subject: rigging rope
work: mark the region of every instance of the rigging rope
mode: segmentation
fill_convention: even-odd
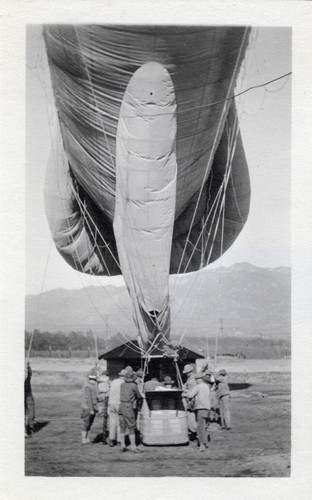
[[[183,387],[183,383],[182,376],[181,376],[177,361],[175,360],[174,359],[174,363],[176,370],[177,378],[179,387],[182,389]]]
[[[211,245],[211,249],[208,257],[206,265],[209,263],[213,246],[215,240],[215,236],[218,228],[221,214],[222,207],[219,203],[221,199],[222,192],[227,188],[225,186],[226,178],[225,175],[219,188],[218,192],[214,201],[206,217],[202,230],[204,229],[207,224],[211,214],[213,213],[212,221],[211,226],[213,225],[215,217],[218,214],[215,231],[213,237],[213,241]],[[192,285],[188,289],[188,293],[186,299],[182,303],[175,317],[172,322],[172,324],[175,322],[181,309],[185,303],[187,298],[191,293],[195,285],[197,274],[194,274],[194,279]],[[208,244],[210,235],[210,231],[207,240],[206,247]],[[198,240],[199,240],[201,235],[199,235]],[[184,273],[187,272],[185,268]],[[197,246],[197,240],[195,247]]]
[[[229,179],[231,175],[233,156],[235,152],[236,144],[239,130],[238,123],[238,119],[236,116],[232,130],[232,134],[229,138],[228,129],[227,127],[228,149],[225,174],[215,200],[215,206],[213,218],[211,225],[213,228],[213,222],[218,209],[218,215],[213,236],[213,240],[207,260],[207,264],[209,263],[214,243],[219,226],[221,217],[222,217],[221,244],[220,251],[221,257],[223,253],[223,247],[224,225],[226,191]],[[194,246],[193,250],[184,271],[185,272],[192,257],[199,241],[202,235],[202,233],[209,220],[212,209],[211,208],[202,227],[201,231]],[[185,334],[186,327],[180,339],[180,346],[185,335]],[[191,287],[189,287],[189,295],[195,283],[196,275]],[[176,316],[175,320],[178,316],[178,314],[186,300],[186,298],[182,303]],[[195,307],[195,302],[194,302],[191,315],[192,318]],[[222,195],[222,200],[220,204],[218,203],[221,199],[221,193]],[[209,233],[206,245],[207,246],[210,233]],[[203,276],[201,275],[201,281]],[[200,285],[202,285],[202,280]]]
[[[227,92],[227,98],[223,101],[224,103],[218,125],[210,152],[206,168],[204,174],[202,182],[201,187],[198,194],[197,199],[189,229],[184,247],[181,257],[180,262],[178,269],[178,274],[181,268],[186,249],[190,236],[193,226],[195,218],[198,208],[201,196],[211,167],[212,159],[213,159],[221,131],[221,127],[224,125],[225,117],[226,112],[228,111],[227,106],[227,102],[229,99],[229,95],[232,91],[232,87],[233,83],[236,73],[239,61],[240,61],[242,52],[246,39],[248,33],[248,29],[246,27],[244,34],[236,60]]]
[[[101,233],[88,210],[87,211],[86,205],[81,199],[79,195],[76,191],[73,185],[71,183],[71,188],[75,198],[79,206],[81,214],[88,227],[93,238],[94,247],[99,251],[99,254],[103,260],[106,270],[108,276],[111,276],[110,272],[105,261],[105,259],[102,255],[100,248],[96,240],[96,236],[92,234],[92,229],[88,220],[85,214],[89,217],[97,233],[104,244],[105,248],[107,248],[110,254],[116,265],[120,268],[119,262],[118,262],[110,248],[110,243],[107,243],[104,237]],[[92,272],[93,276],[95,274]]]
[[[83,288],[89,299],[98,313],[103,320],[104,318],[103,316],[96,306],[91,297],[87,289],[84,286]],[[124,315],[124,312],[119,305],[115,300],[109,293],[106,288],[101,285],[101,287],[105,289],[105,293],[106,292],[121,311]],[[130,344],[131,346],[130,348],[136,352],[139,352],[135,345],[131,341],[129,338],[122,334]],[[66,219],[72,244],[75,248],[73,236],[71,234],[69,223],[67,217]],[[71,185],[71,188],[78,203],[79,200],[81,207],[82,201],[79,199],[78,201],[78,195],[75,191],[74,186]],[[76,258],[80,265],[82,272],[83,268],[77,249],[75,250]],[[56,153],[54,148],[52,145],[52,151],[54,158],[55,163],[57,160]],[[63,206],[63,211],[66,218],[66,213],[63,196],[61,198]],[[52,138],[51,122],[49,118],[49,124],[50,134]],[[97,227],[98,234],[100,234],[104,243],[106,243],[100,232]],[[77,271],[79,271],[77,266],[75,261],[75,266]],[[79,277],[83,285],[83,281],[81,280],[81,276],[79,273]],[[84,220],[88,223],[85,217]],[[91,273],[94,276],[93,270]],[[54,144],[53,140],[51,144]],[[92,221],[90,214],[89,215]],[[53,95],[52,98],[53,100]]]
[[[198,273],[194,273],[193,278],[194,278],[192,284],[188,288],[188,292],[186,297],[182,302],[175,316],[172,321],[173,325],[177,319],[182,308],[186,302],[187,298],[191,296],[197,280],[198,278]],[[213,222],[217,212],[219,201],[215,202],[220,199],[223,187],[223,184],[221,184],[216,198],[211,208],[207,217],[206,216],[205,226],[208,221],[213,208],[214,208],[213,217]],[[218,221],[220,217],[220,210],[219,208],[219,213],[216,227],[218,227],[219,222]],[[212,249],[207,260],[208,263],[211,253]],[[210,232],[208,237],[209,238],[210,236]],[[213,248],[213,244],[212,242],[212,246]]]
[[[284,74],[280,76],[273,79],[267,81],[261,84],[251,86],[244,90],[224,99],[216,101],[210,103],[181,110],[178,110],[174,113],[170,112],[164,113],[156,113],[152,116],[158,116],[176,114],[180,114],[204,108],[211,107],[215,105],[221,104],[234,99],[250,91],[255,89],[264,87],[270,84],[287,77],[291,75],[292,71]],[[133,118],[133,116],[124,115],[120,115],[120,117],[125,118]],[[143,114],[139,114],[135,117],[141,116],[139,117],[150,116]],[[273,92],[279,91],[280,89],[277,90]]]
[[[55,118],[54,112],[53,112],[55,105],[54,101],[53,94],[48,95],[47,87],[44,87],[43,89],[46,96],[46,108],[48,119],[48,124],[50,132],[51,139],[53,138],[52,129],[52,123],[58,127],[58,122]],[[66,217],[66,212],[64,200],[62,196],[60,196],[62,203],[64,216],[65,216],[72,245],[75,248],[73,236],[72,236],[68,219]],[[75,250],[76,258],[75,263],[75,267],[78,273],[79,270],[76,264],[76,259],[79,263],[82,273],[83,271],[83,266],[79,255],[76,248]],[[58,162],[58,157],[56,149],[52,139],[52,154],[55,164],[59,163]],[[137,347],[130,339],[120,332],[126,339],[129,343],[132,350],[136,352],[141,352]],[[93,305],[102,319],[104,318],[93,301],[87,289],[83,287],[84,290]],[[78,194],[76,193],[73,185],[71,185],[71,189],[76,199],[81,208],[82,202],[80,198],[78,201]],[[117,306],[122,312],[124,315],[124,312],[119,305],[115,300],[109,293],[104,286],[105,291],[110,297]],[[94,224],[104,243],[106,244],[105,240],[102,236],[98,228]],[[52,104],[51,111],[50,115],[47,103],[48,102]],[[94,222],[89,213],[88,214],[92,222]],[[58,185],[60,185],[60,181],[58,178]],[[88,223],[87,219],[85,217],[84,220]],[[52,245],[52,241],[51,239],[50,250]],[[91,234],[92,232],[90,226],[89,227]],[[81,276],[79,272],[79,277],[81,280]],[[61,134],[59,130],[60,136],[61,138]],[[94,276],[93,270],[92,275]]]
[[[95,363],[97,367],[98,364],[98,349],[97,338],[95,334],[96,333],[93,333],[94,337],[95,347],[95,353],[96,359]]]
[[[192,318],[195,309],[196,303],[197,299],[198,301],[198,295],[200,294],[196,294],[196,297],[193,303],[193,305],[191,311],[190,318]],[[179,346],[181,345],[184,337],[186,333],[186,327],[187,325],[185,323],[184,330],[184,331],[179,341]],[[204,274],[202,272],[201,274],[199,287],[199,291],[200,291],[203,283],[203,278]]]
[[[104,135],[111,158],[113,165],[113,158],[110,150],[107,136],[104,125],[102,121],[102,116],[98,104],[90,74],[89,69],[85,60],[85,56],[82,51],[79,38],[79,34],[76,32],[78,41],[81,54],[85,64],[88,77],[91,89],[95,102],[98,114],[99,114]],[[268,82],[264,84],[251,87],[242,92],[239,93],[224,100],[215,102],[216,103],[210,103],[196,107],[180,111],[182,113],[190,110],[191,109],[200,109],[208,106],[212,106],[219,103],[224,103],[229,100],[239,96],[248,91],[252,89],[261,87],[285,77],[292,73],[289,73]],[[85,206],[84,219],[87,223],[92,234],[92,232],[89,223],[85,214],[87,213],[94,226],[100,235],[109,252],[111,253],[109,246],[105,241],[95,224],[90,215],[87,211]],[[191,256],[188,261],[187,265],[184,270],[185,273],[191,260],[192,256],[196,250],[197,242],[195,246],[192,244],[193,248]],[[186,246],[191,243],[189,237],[190,231],[185,244],[183,252],[186,250]],[[94,236],[94,248],[97,248],[100,252],[100,249],[96,241],[96,236]],[[205,174],[204,179],[198,200],[198,204],[202,192],[203,186],[206,181]],[[194,221],[195,216],[198,206],[196,206],[193,216],[191,227],[192,228]],[[160,326],[158,321],[156,317],[155,326]],[[209,262],[212,250],[211,246],[210,255],[207,261]],[[222,242],[221,247],[223,247],[223,231],[222,234]],[[202,236],[204,223],[201,231],[200,236]],[[82,268],[82,264],[79,258],[78,259],[79,263]],[[182,263],[182,258],[181,260],[179,267],[179,270]],[[224,224],[224,211],[223,213],[223,226]],[[236,195],[234,193],[235,199],[237,205]],[[214,217],[216,213],[217,208],[215,208]],[[104,258],[104,263],[107,269],[106,263]],[[207,239],[206,247],[207,249],[208,241]],[[220,211],[218,220],[220,220]],[[221,200],[221,193],[219,198]],[[82,203],[79,198],[80,204]],[[208,170],[209,161],[207,167]],[[208,221],[207,219],[205,226]],[[232,177],[231,179],[233,184]],[[222,114],[221,120],[223,116]],[[209,233],[208,239],[210,235]],[[108,273],[110,275],[109,270]]]
[[[39,302],[37,308],[35,320],[34,325],[38,324],[39,310],[40,312],[43,289],[43,288],[45,281],[47,270],[49,259],[50,254],[52,246],[52,239],[50,242],[48,254],[48,258],[47,258],[45,267],[44,274],[41,286],[41,290],[39,296]],[[33,339],[35,332],[35,328],[33,328],[29,345],[26,360],[28,364],[30,356],[33,340]]]

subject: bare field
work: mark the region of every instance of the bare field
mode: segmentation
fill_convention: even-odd
[[[93,365],[93,360],[57,359],[45,359],[35,358],[30,361],[33,369],[33,389],[36,405],[36,417],[38,421],[50,421],[47,425],[25,441],[25,475],[30,476],[92,476],[115,477],[164,477],[168,476],[197,477],[286,477],[290,475],[290,360],[222,360],[222,366],[229,370],[230,382],[236,384],[237,390],[232,391],[231,410],[233,423],[231,432],[222,431],[217,427],[211,426],[211,440],[207,452],[199,453],[194,442],[187,446],[171,447],[152,447],[140,446],[141,454],[121,453],[117,447],[111,448],[100,443],[82,446],[80,442],[80,409],[81,389],[86,371]],[[97,417],[91,431],[91,438],[95,438],[101,433],[102,417]]]

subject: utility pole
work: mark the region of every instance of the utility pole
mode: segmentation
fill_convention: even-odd
[[[216,369],[217,364],[218,346],[218,329],[217,331],[215,341],[215,346],[214,363],[214,368]],[[224,335],[223,334],[223,320],[220,316],[220,336]]]
[[[105,352],[107,352],[108,348],[108,344],[107,346],[108,342],[108,318],[106,317],[105,335]]]

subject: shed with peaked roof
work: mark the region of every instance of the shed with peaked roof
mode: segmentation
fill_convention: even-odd
[[[146,358],[142,357],[140,348],[137,341],[130,341],[115,348],[99,355],[99,359],[106,360],[108,373],[111,379],[116,378],[122,369],[130,365],[135,371],[144,367]],[[161,381],[167,375],[176,379],[176,367],[173,358],[168,354],[156,346],[150,353],[146,374],[148,378],[155,376]],[[177,365],[181,373],[185,364],[192,364],[195,366],[196,360],[205,358],[204,356],[180,345],[178,352],[179,355]]]

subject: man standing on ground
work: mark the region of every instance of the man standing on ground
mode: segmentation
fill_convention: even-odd
[[[221,421],[221,426],[223,429],[230,430],[231,428],[230,402],[230,391],[228,383],[227,372],[223,369],[218,372],[218,374],[216,377],[217,389],[216,393],[219,400],[220,411]]]
[[[189,401],[185,397],[184,401],[184,405],[187,412],[187,420],[189,432],[195,437],[197,430],[197,425],[195,415]],[[196,386],[195,373],[194,375],[193,366],[187,363],[184,367],[182,374],[186,375],[186,380],[182,387],[186,392]]]
[[[194,410],[198,427],[197,428],[197,434],[199,445],[199,451],[201,452],[208,448],[208,428],[209,422],[210,400],[210,388],[209,383],[210,377],[202,374],[197,374],[195,378],[196,380],[196,386],[186,392],[185,395],[188,399],[194,398]]]
[[[103,435],[102,440],[103,444],[107,444],[106,438],[107,434],[108,407],[108,402],[110,387],[110,382],[106,369],[97,377],[98,389],[98,400],[101,404],[102,409],[103,413]]]
[[[120,402],[120,388],[121,384],[125,381],[126,370],[124,369],[119,372],[118,378],[111,382],[110,390],[108,400],[109,426],[109,437],[108,442],[109,446],[113,446],[120,441],[119,432],[119,419],[118,414]]]
[[[135,433],[136,429],[136,418],[134,406],[136,402],[142,398],[141,394],[135,381],[136,379],[136,374],[128,372],[125,376],[125,382],[121,384],[120,389],[119,423],[120,427],[120,435],[121,451],[123,452],[127,450],[125,443],[125,432],[128,428],[131,447],[131,452],[139,452],[136,446],[135,438],[136,439]]]
[[[81,417],[83,420],[83,429],[81,433],[81,444],[89,444],[90,442],[88,434],[94,421],[95,416],[97,411],[97,370],[94,368],[89,371],[88,375],[88,379],[83,388],[83,395]]]
[[[26,373],[24,384],[24,399],[25,421],[25,437],[29,437],[34,429],[35,421],[35,406],[34,399],[32,394],[31,383],[32,372],[29,361],[27,362]]]

